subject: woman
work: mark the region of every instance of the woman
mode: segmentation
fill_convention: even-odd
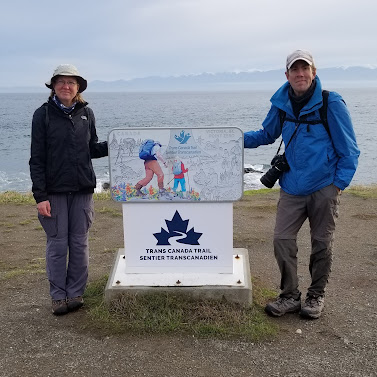
[[[89,256],[88,239],[88,232],[93,220],[94,209],[92,196],[96,185],[96,179],[91,159],[108,156],[107,142],[98,143],[93,111],[88,107],[81,94],[87,88],[87,82],[73,65],[64,64],[58,66],[46,86],[52,90],[48,101],[35,111],[32,124],[30,169],[33,195],[37,203],[38,217],[47,235],[46,258],[46,268],[50,286],[50,294],[52,298],[52,310],[55,315],[65,314],[78,309],[83,305],[83,295],[87,281]]]

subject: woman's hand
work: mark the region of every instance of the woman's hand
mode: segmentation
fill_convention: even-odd
[[[37,208],[40,215],[48,217],[51,217],[51,208],[50,203],[47,199],[47,201],[43,201],[37,204]]]

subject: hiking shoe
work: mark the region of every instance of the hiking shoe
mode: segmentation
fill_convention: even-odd
[[[270,315],[273,316],[278,317],[282,316],[287,313],[292,313],[297,312],[300,310],[301,306],[301,302],[300,297],[297,299],[292,298],[282,297],[279,296],[275,301],[267,304],[265,308],[265,312]]]
[[[52,300],[52,311],[54,315],[63,315],[67,313],[68,313],[68,308],[67,303],[65,299],[61,299],[63,300]]]
[[[316,319],[320,317],[324,307],[324,296],[313,296],[307,295],[307,296],[299,314],[303,317],[305,318],[312,319]]]
[[[82,296],[77,296],[79,297],[69,298],[67,299],[67,303],[68,311],[75,311],[82,307],[84,303]]]
[[[144,198],[148,195],[144,193],[139,190],[136,190],[136,196],[143,198]]]
[[[159,198],[163,199],[172,200],[174,196],[171,194],[165,189],[160,189],[159,192]]]

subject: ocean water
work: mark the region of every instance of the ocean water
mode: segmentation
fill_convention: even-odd
[[[95,113],[97,133],[100,140],[106,140],[110,131],[115,128],[138,127],[239,127],[243,132],[259,129],[270,107],[269,100],[274,90],[254,90],[256,91],[192,92],[130,93],[97,93],[85,92],[84,96]],[[22,192],[30,191],[31,187],[29,168],[31,120],[35,109],[47,100],[48,92],[44,94],[39,93],[31,94],[0,94],[0,192],[11,190]],[[339,92],[345,100],[352,116],[356,135],[361,154],[358,169],[351,184],[366,184],[377,183],[376,165],[377,125],[377,109],[376,104],[377,88],[344,88],[340,89],[328,88]],[[256,149],[244,149],[244,166],[252,168],[253,172],[244,175],[245,189],[257,189],[263,187],[259,181],[260,176],[269,168],[269,164],[277,149],[279,140],[272,145],[260,147]],[[93,160],[98,182],[97,191],[101,190],[102,184],[109,181],[108,157],[97,160]]]

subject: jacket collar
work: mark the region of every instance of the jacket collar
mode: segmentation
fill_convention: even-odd
[[[291,103],[288,92],[290,87],[290,85],[288,81],[280,87],[271,98],[270,100],[272,104],[287,113],[290,117],[294,117],[294,115]],[[314,92],[311,98],[308,102],[302,109],[300,113],[300,116],[311,113],[321,107],[322,103],[322,86],[319,78],[316,75],[315,79],[316,83],[316,87]]]
[[[78,110],[83,108],[84,107],[88,105],[88,103],[87,102],[81,103],[82,102],[77,102],[74,109],[71,113],[72,114],[76,113]],[[48,104],[49,104],[55,108],[60,110],[63,114],[66,114],[64,110],[56,104],[54,100],[51,98],[48,99]]]

